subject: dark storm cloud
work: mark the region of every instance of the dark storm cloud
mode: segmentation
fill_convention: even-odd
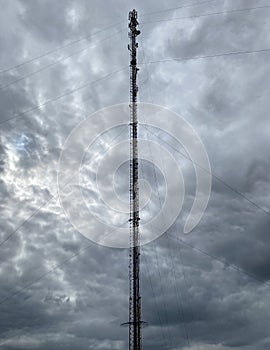
[[[1,304],[0,349],[127,349],[127,329],[118,326],[128,320],[128,251],[106,248],[89,242],[71,226],[62,209],[57,196],[57,164],[65,139],[76,125],[93,112],[110,105],[129,101],[127,12],[135,6],[141,14],[181,5],[174,0],[167,3],[152,1],[143,2],[103,1],[14,1],[2,2],[0,42],[1,48],[1,70],[8,68],[115,23],[120,23],[116,27],[13,70],[1,73],[1,121],[14,118],[1,125],[0,167],[1,171],[1,242],[37,209],[42,208],[1,246],[1,284],[0,301],[9,298]],[[144,349],[219,349],[259,350],[269,348],[269,286],[258,281],[270,281],[269,224],[268,216],[242,197],[215,179],[209,205],[201,222],[189,236],[182,235],[185,218],[192,204],[196,185],[192,164],[168,147],[182,166],[186,184],[186,200],[182,214],[166,236],[142,248],[142,274],[143,318],[150,323],[144,330]],[[199,133],[207,149],[214,173],[265,209],[269,207],[269,78],[268,53],[227,58],[143,65],[139,73],[140,100],[167,106],[186,118]],[[193,15],[235,8],[255,6],[253,1],[217,2],[140,18],[142,35],[138,37],[140,62],[269,47],[269,31],[268,10],[258,10],[245,13],[165,22],[147,23],[151,20]],[[152,168],[143,164],[144,175],[151,183],[155,195],[149,208],[158,209],[164,188],[160,176],[155,187]],[[43,103],[125,66],[123,71],[53,102]],[[241,273],[214,259],[175,240],[175,236],[225,262],[236,265],[246,273]],[[5,88],[10,83],[77,51],[78,54]],[[126,172],[124,167],[117,173],[118,195],[123,196],[126,189]],[[20,115],[38,104],[42,107]],[[96,148],[103,151],[108,141],[104,138],[104,147]]]

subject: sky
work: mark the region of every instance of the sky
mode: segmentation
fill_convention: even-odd
[[[127,349],[128,329],[119,325],[128,320],[128,249],[110,247],[96,242],[104,233],[94,219],[81,216],[81,203],[72,198],[69,202],[83,227],[87,227],[95,239],[87,239],[71,221],[63,207],[58,191],[58,165],[69,135],[79,125],[100,110],[113,111],[113,105],[129,104],[128,12],[136,7],[141,33],[138,37],[138,74],[139,102],[160,106],[187,121],[199,136],[208,155],[212,174],[211,195],[202,219],[189,235],[184,233],[184,226],[196,193],[194,166],[184,155],[189,153],[176,139],[161,130],[139,126],[139,134],[151,143],[158,142],[173,158],[182,170],[185,188],[182,211],[164,234],[141,247],[141,276],[142,318],[149,323],[143,330],[143,349],[193,350],[261,350],[269,348],[270,300],[269,182],[270,178],[269,70],[270,41],[269,2],[265,0],[166,1],[80,0],[0,0],[0,106],[0,177],[1,214],[0,223],[0,350],[38,349],[101,349]],[[120,147],[117,153],[110,157],[111,146],[128,139],[128,119],[126,125],[101,134],[86,152],[82,162],[80,178],[83,197],[88,210],[106,223],[107,229],[116,235],[120,227],[127,225],[126,215],[118,215],[101,201],[100,193],[94,186],[99,164],[105,154],[107,161],[99,175],[108,199],[116,203],[115,194],[128,206],[128,162],[123,163],[112,178],[110,169],[129,153],[128,146]],[[149,147],[148,160],[140,160],[141,193],[149,197],[141,211],[142,221],[150,219],[159,211],[166,197],[166,187],[171,190],[170,209],[179,206],[174,169],[168,167],[167,178],[153,160],[156,155],[166,169],[167,157]],[[163,118],[157,113],[157,120],[164,123],[164,129],[176,127],[170,118]],[[89,127],[89,134],[105,124],[102,112],[100,120]],[[148,115],[141,112],[138,122],[147,124]],[[228,52],[264,51],[234,55],[222,55]],[[261,8],[238,12],[228,11],[255,7]]]

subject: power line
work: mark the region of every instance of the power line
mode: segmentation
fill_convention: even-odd
[[[262,207],[257,204],[257,203],[250,199],[244,194],[238,190],[234,188],[230,185],[224,180],[216,175],[212,173],[211,174],[212,176],[228,188],[232,191],[234,192],[245,199],[247,201],[258,209],[262,211],[269,216],[270,216],[270,212],[266,210]],[[156,137],[162,141],[177,152],[182,156],[188,160],[192,162],[194,162],[182,152],[180,151],[164,140],[159,136],[152,132],[145,126],[144,126],[147,130],[147,131],[151,133]],[[204,168],[199,165],[200,164],[195,164],[198,166],[203,169],[203,170],[209,172]],[[139,64],[145,64],[147,69],[147,66],[148,62],[143,62]],[[151,94],[151,99],[153,104],[153,99]],[[150,95],[151,93],[151,84],[150,86]],[[149,75],[148,68],[147,70],[147,74]],[[143,56],[145,56],[144,52],[143,51]]]
[[[234,188],[223,180],[223,179],[212,173],[211,174],[212,176],[227,187],[228,188],[240,196],[241,196],[247,201],[258,209],[262,211],[269,216],[270,216],[270,212],[262,207],[252,200],[247,197],[246,195]],[[226,56],[237,54],[246,54],[262,52],[270,51],[270,47],[269,49],[256,50],[252,51],[244,51],[234,52],[222,54],[215,55],[201,56],[182,58],[176,59],[179,60],[189,60],[207,58]],[[194,162],[192,160],[183,153],[155,134],[150,131],[146,126],[144,126],[146,129],[156,137],[168,145],[184,157],[192,162]],[[163,61],[141,62],[140,64],[142,65],[150,63],[165,62]],[[205,171],[207,171],[206,169],[195,163],[198,166]],[[171,60],[175,60],[173,59],[169,59]],[[165,61],[170,61],[166,60]]]
[[[114,74],[123,70],[127,68],[128,67],[126,67],[111,73],[102,78],[98,79],[97,80],[79,87],[59,96],[51,100],[46,101],[45,103],[34,107],[28,110],[13,116],[13,117],[1,122],[0,124],[2,124],[12,119],[17,118],[42,107],[63,97],[73,93],[87,86],[94,84],[99,81],[103,80]],[[237,194],[241,196],[245,199],[250,203],[262,211],[270,217],[270,213],[266,210],[250,199],[245,195],[230,185],[221,178],[214,174],[211,175],[227,187]],[[171,147],[176,151],[187,159],[191,161],[191,159],[189,158],[183,153],[178,150],[161,138],[153,133],[147,128],[148,131],[165,143]],[[195,164],[199,166],[201,165]],[[205,170],[204,168],[201,169]],[[2,242],[0,245],[1,246]]]
[[[0,242],[0,247],[7,241],[23,226],[28,222],[43,208],[47,206],[52,199],[57,197],[58,193],[52,195],[49,200],[48,200],[40,206],[24,220],[17,226],[15,230],[14,230],[9,234],[7,236],[4,240]]]
[[[166,342],[169,347],[172,346],[168,343],[170,342],[169,339],[171,338],[166,339],[166,333],[164,329],[159,311],[160,311],[160,307],[158,303],[157,298],[155,293],[155,289],[154,289],[152,280],[149,267],[147,266],[149,265],[147,262],[147,256],[143,244],[141,247],[142,253],[142,257],[146,258],[145,259],[145,265],[142,266],[146,266],[148,272],[148,276],[147,277],[149,278],[150,286],[153,294],[155,305],[156,303],[156,311],[158,316],[159,322],[161,329],[161,333],[164,340],[164,342]],[[152,264],[151,265],[152,267]]]
[[[37,282],[38,282],[53,272],[60,267],[66,264],[70,261],[76,257],[82,252],[86,250],[90,247],[94,245],[92,241],[90,244],[86,246],[79,249],[79,251],[68,258],[64,260],[60,263],[56,265],[48,271],[43,274],[30,282],[30,283],[24,286],[18,290],[10,294],[6,297],[4,298],[0,301],[0,305],[7,301],[13,297],[20,294],[24,291],[27,290]],[[9,235],[8,239],[14,234],[18,231],[18,229],[22,227],[25,223],[30,221],[40,210],[50,202],[50,200],[58,195],[58,193],[57,193],[51,197],[48,201],[41,206],[17,227],[17,229],[12,232],[13,233]],[[104,238],[113,233],[109,231],[106,235],[102,235],[99,240],[96,244],[98,244],[104,240]],[[122,130],[114,137],[112,141],[116,140],[123,132],[126,128],[122,128]],[[125,226],[128,222],[129,221],[126,221],[121,225],[119,227]],[[1,242],[0,247],[4,242],[8,240],[7,239],[5,241]],[[65,186],[69,184],[67,182]],[[114,231],[114,233],[117,229],[117,227]]]
[[[59,63],[64,61],[78,54],[88,50],[98,44],[105,41],[118,34],[124,31],[123,30],[123,29],[95,43],[83,48],[78,51],[74,52],[73,53],[69,55],[59,59],[35,71],[21,77],[3,86],[0,86],[0,90],[3,90],[14,84],[24,80],[36,74],[41,72],[58,64]]]
[[[234,264],[231,264],[212,254],[200,248],[195,247],[195,246],[173,235],[168,235],[168,239],[169,238],[173,239],[190,248],[194,250],[211,258],[212,259],[217,261],[221,263],[227,267],[232,269],[245,275],[265,285],[270,286],[270,283],[266,282],[265,280],[261,279],[246,271],[240,267]]]
[[[270,4],[265,6],[259,6],[250,8],[238,9],[233,10],[210,13],[185,17],[181,17],[169,19],[165,19],[153,21],[143,22],[143,24],[154,23],[159,22],[172,21],[182,19],[197,18],[215,15],[219,15],[231,13],[235,13],[254,10],[270,8]],[[0,87],[0,90],[5,89],[10,86],[23,80],[45,70],[52,67],[57,64],[84,51],[85,51],[92,47],[92,44],[76,52],[64,57],[37,70],[24,76],[17,79],[5,85]],[[265,49],[267,50],[248,51],[228,53],[224,54],[217,55],[199,56],[195,57],[177,58],[171,60],[190,60],[194,59],[194,60],[198,59],[218,57],[228,55],[232,55],[248,53],[260,52],[265,51],[269,51],[269,49]],[[122,32],[123,29],[93,44],[96,45],[102,42],[107,40],[113,36]],[[142,63],[141,64],[164,62],[168,61],[166,58],[165,60],[159,61],[150,62]]]
[[[5,73],[9,71],[14,70],[24,65],[32,62],[38,59],[42,58],[51,54],[58,51],[62,50],[67,47],[71,46],[81,41],[86,40],[94,36],[95,35],[100,33],[117,26],[117,25],[122,24],[122,22],[118,22],[100,30],[88,35],[75,40],[61,46],[57,48],[46,52],[38,56],[36,56],[28,60],[22,62],[14,66],[4,69],[0,71],[0,74]]]
[[[250,199],[245,195],[236,189],[235,189],[230,185],[226,183],[223,179],[219,177],[214,174],[211,174],[211,175],[231,190],[235,192],[237,194],[241,196],[258,209],[263,211],[266,214],[270,216],[270,212],[266,210]],[[155,136],[168,145],[176,151],[187,159],[191,161],[193,161],[183,153],[178,150],[155,134],[150,131],[146,126],[145,128]],[[232,10],[235,11],[245,11],[258,9],[265,8],[270,8],[270,4],[266,6],[256,7],[251,8],[247,8],[239,10]],[[148,62],[142,62],[139,64],[145,64],[147,69]],[[224,11],[226,12],[219,12],[219,14],[222,13],[226,13],[229,11]],[[207,58],[206,56],[204,57],[203,56],[200,58]],[[150,94],[151,92],[151,84],[150,86]],[[153,99],[151,95],[152,102],[153,104]],[[143,55],[145,58],[145,55],[143,51]],[[148,69],[147,71],[148,76],[149,74]],[[192,59],[194,58],[185,58],[188,59]],[[270,48],[266,50],[270,51]],[[202,170],[206,171],[206,168]],[[193,18],[191,17],[185,17],[188,18]],[[195,59],[199,58],[200,57],[196,57]],[[202,168],[201,166],[197,164],[199,166]],[[251,51],[248,52],[251,53]]]
[[[183,258],[182,259],[181,249],[179,245],[179,251],[180,261],[182,269],[183,281],[185,286],[186,292],[187,295],[189,293],[187,292],[189,288],[188,283],[185,272]],[[187,299],[190,310],[192,323],[193,322],[195,322],[194,312],[193,309],[192,304],[188,298]],[[177,223],[175,220],[175,227],[177,230]],[[198,343],[197,345],[197,349],[201,348],[200,347]],[[167,240],[168,239],[168,235],[166,235]]]
[[[173,344],[172,339],[169,328],[168,316],[165,301],[164,294],[163,290],[162,285],[160,270],[158,259],[157,249],[157,245],[155,241],[154,243],[155,254],[156,262],[156,266],[157,268],[160,281],[160,290],[162,298],[162,303],[164,310],[164,318],[165,322],[167,325],[168,326],[164,328],[167,330],[167,336],[168,340],[167,345],[168,343],[169,348],[173,349],[174,348]],[[141,91],[139,82],[138,80],[138,84],[139,88],[138,90],[139,102],[141,99],[141,95],[140,91]],[[142,53],[144,59],[145,55],[143,45],[143,40],[141,37],[142,47]],[[143,178],[144,176],[144,169],[143,165],[145,165],[142,163],[140,168],[142,173]],[[150,154],[152,157],[153,159],[152,152],[150,146],[149,147]],[[152,223],[150,223],[151,227],[151,231],[153,231]],[[144,118],[144,115],[142,115],[142,118]]]
[[[121,71],[126,68],[124,68],[117,71],[113,72],[102,78],[98,79],[95,81],[82,86],[77,88],[62,95],[52,100],[50,100],[41,105],[37,106],[18,115],[14,115],[12,119],[22,115],[26,113],[42,107],[43,106],[54,101],[85,87],[95,83],[106,78],[115,73]],[[239,191],[235,189],[230,185],[225,182],[224,180],[217,176],[213,174],[211,175],[214,177],[222,183],[227,187],[236,193],[241,196],[249,202],[265,213],[270,216],[270,213]],[[40,211],[44,206],[46,204],[53,198],[55,197],[55,195],[51,197],[49,201],[41,206],[25,220],[9,235],[0,243],[0,247],[2,245],[11,237],[26,223]],[[191,159],[187,157],[181,152],[156,135],[154,134],[157,137],[167,144],[187,159],[191,161]]]
[[[180,299],[180,295],[176,282],[176,277],[174,264],[171,256],[169,253],[172,266],[172,273],[173,271],[171,282],[172,286],[174,289],[177,302],[177,311],[184,324],[184,330],[186,339],[186,343],[189,348],[190,346],[190,342],[187,325],[185,319],[184,311],[183,310],[183,306]],[[162,205],[160,195],[156,170],[154,166],[153,165],[153,155],[151,147],[151,145],[149,142],[149,153],[152,160],[152,167],[154,174],[155,185],[158,197],[160,207],[160,211],[162,209]],[[157,245],[156,240],[154,243],[157,265],[160,277],[161,292],[162,294],[165,313],[168,330],[168,333],[170,333],[169,330],[168,316],[165,304],[164,295],[161,278],[158,260],[157,247]],[[144,174],[143,169],[143,164],[141,164],[142,175]],[[143,47],[143,42],[142,45],[143,57],[145,57]],[[171,342],[171,348],[173,349],[174,347],[172,341]],[[152,225],[151,223],[151,228],[153,232],[153,230]],[[170,250],[168,246],[168,250],[170,254]],[[173,280],[174,278],[174,282],[173,284]],[[148,139],[148,134],[147,137]]]
[[[172,275],[171,284],[175,291],[175,294],[177,302],[177,311],[179,315],[180,319],[182,319],[184,326],[184,333],[186,338],[186,342],[188,349],[190,346],[190,341],[188,332],[188,328],[186,323],[185,316],[182,303],[180,298],[180,294],[176,281],[176,277],[175,268],[168,244],[167,245],[170,259],[172,267]],[[153,164],[153,155],[151,147],[151,143],[149,143],[149,152],[152,162],[152,167],[154,174],[154,180],[159,202],[159,210],[162,210],[162,205],[160,195],[156,170]],[[156,251],[157,249],[157,245],[156,241],[154,242],[155,246],[155,251],[157,263],[157,266],[160,274],[159,266],[157,258],[158,256]],[[168,326],[168,318],[165,303],[163,299],[164,308],[166,312],[165,316],[166,316]],[[162,284],[161,285],[161,290],[163,298],[164,299],[163,293]],[[144,174],[143,169],[143,163],[141,166],[142,171],[142,175]],[[174,348],[173,344],[171,344],[172,349]],[[160,284],[161,282],[162,283],[161,279],[161,275],[160,277]],[[169,328],[168,327],[168,332],[169,332]],[[151,227],[152,229],[152,225],[151,223]],[[147,137],[148,139],[148,134]],[[163,212],[162,215],[163,217]]]
[[[106,79],[112,75],[121,71],[122,71],[128,67],[124,67],[92,82],[85,84],[67,92],[53,99],[49,100],[42,104],[35,106],[30,109],[17,114],[10,118],[1,122],[0,121],[0,125],[8,121],[22,116],[28,113],[38,109],[48,104],[58,100],[62,98],[88,86],[94,84],[98,82]],[[221,178],[214,174],[211,175],[227,187],[237,194],[241,196],[245,199],[250,203],[269,216],[270,216],[270,213],[266,210],[250,199],[245,195],[227,183]],[[14,234],[22,226],[43,207],[43,205],[27,219],[12,233],[2,242],[1,241],[0,246]],[[155,134],[152,134],[171,147],[176,151],[187,159],[191,161],[191,159],[187,157],[181,152]],[[143,62],[140,64],[146,64],[149,62]],[[252,52],[259,52],[258,50]],[[148,128],[147,131],[151,132]],[[251,54],[251,51],[247,52]],[[196,59],[194,58],[188,58],[191,59]],[[267,51],[270,51],[268,48]],[[245,52],[241,52],[242,54]],[[199,166],[201,165],[196,164]],[[206,169],[201,168],[204,170]]]
[[[172,257],[170,253],[170,250],[168,245],[167,244],[170,258],[172,266],[172,269],[174,281],[174,284],[172,280],[172,284],[174,288],[177,302],[177,309],[180,319],[182,319],[184,326],[184,333],[186,338],[186,342],[188,349],[190,346],[190,339],[188,331],[187,323],[186,323],[184,310],[180,297],[180,293],[178,289],[178,285],[177,285],[175,268]],[[157,194],[158,192],[158,196],[160,207],[160,211],[162,207],[160,195],[156,170],[154,166],[152,166],[154,172],[154,176],[156,188]],[[152,162],[153,164],[153,156],[151,147],[151,143],[149,143],[149,151]],[[143,39],[141,39],[141,43],[143,56],[143,61],[145,57]],[[151,84],[149,84],[149,88],[150,96],[153,104],[153,99],[152,95]],[[148,66],[146,64],[147,78],[148,80],[150,76],[148,69]],[[149,140],[148,135],[147,133],[147,138],[149,142]],[[141,167],[143,170],[143,163]]]
[[[220,177],[211,172],[211,173],[206,169],[199,164],[195,162],[190,158],[173,146],[156,134],[149,130],[149,128],[144,125],[141,125],[149,132],[164,143],[166,144],[186,159],[190,161],[195,164],[203,170],[208,173],[232,191],[242,197],[251,204],[269,216],[270,216],[270,212],[265,209],[249,198],[244,194],[230,185],[224,180]]]
[[[41,211],[41,209],[47,206],[51,200],[57,197],[59,193],[57,192],[49,198],[46,202],[41,205],[32,213],[16,227],[16,229],[11,232],[4,240],[0,242],[0,247],[7,241],[22,227],[27,223],[30,222],[33,217]],[[121,131],[113,138],[111,142],[113,142],[119,137],[120,137],[125,130],[125,127],[123,127]],[[64,185],[64,187],[68,185],[69,183],[73,178],[71,178],[69,182]],[[106,151],[107,153],[107,150]]]
[[[34,61],[50,55],[55,52],[60,51],[68,47],[76,44],[84,40],[86,40],[98,34],[118,26],[124,23],[126,23],[122,21],[110,25],[104,28],[93,33],[69,42],[54,49],[47,51],[44,53],[37,56],[31,58],[11,67],[5,68],[3,68],[0,72],[0,74],[9,72],[10,71],[14,70]],[[207,0],[209,1],[204,1],[200,3],[196,3],[180,7],[168,9],[166,10],[157,11],[154,13],[158,13],[187,7],[190,7],[201,4],[215,1],[219,1],[217,0]],[[146,13],[140,16],[145,16],[153,13]]]
[[[141,22],[141,24],[148,24],[161,22],[165,22],[179,20],[188,19],[192,19],[204,17],[219,15],[232,14],[237,14],[237,13],[253,11],[253,10],[266,9],[270,8],[270,5],[266,5],[264,6],[260,6],[249,8],[236,9],[223,11],[216,12],[210,13],[201,14],[189,16],[177,17],[169,19],[165,19],[153,20],[145,22]]]
[[[175,61],[183,61],[196,60],[213,58],[230,56],[239,55],[268,52],[270,51],[270,48],[265,48],[267,49],[250,50],[238,51],[227,52],[218,54],[215,54],[200,56],[181,57],[177,58],[169,58],[160,60],[145,62],[141,62],[138,64],[142,65],[147,64],[159,63]]]
[[[124,67],[122,68],[114,71],[106,75],[91,82],[89,82],[78,87],[74,89],[68,91],[54,98],[50,99],[43,103],[39,105],[37,105],[29,109],[14,115],[11,117],[7,119],[0,122],[0,125],[5,123],[11,120],[16,119],[25,115],[26,114],[39,109],[53,102],[57,101],[62,98],[72,94],[82,89],[95,84],[100,81],[105,80],[111,76],[124,70],[128,68],[129,67]]]
[[[39,59],[50,55],[55,52],[60,51],[81,41],[86,40],[100,33],[117,26],[124,22],[118,22],[100,30],[95,32],[94,33],[80,38],[70,42],[55,49],[46,52],[38,56],[36,56],[28,60],[22,62],[14,66],[1,70],[0,74],[8,72],[16,69],[27,64]],[[178,17],[179,18],[166,19],[156,20],[144,22],[140,24],[147,24],[159,22],[179,20],[184,19],[188,19],[204,17],[208,16],[225,14],[256,10],[257,9],[265,9],[270,7],[270,6],[266,5],[265,6],[261,6],[250,8],[238,9],[218,12],[198,15]],[[206,3],[215,1],[219,0],[211,0],[179,7],[162,10],[150,13],[152,14],[155,13],[167,12],[172,10],[184,8]],[[14,83],[43,70],[50,67],[51,65],[49,65],[35,72],[34,72],[0,88],[1,89],[5,88],[13,83]],[[59,60],[52,64],[53,65],[58,63],[74,55],[87,49],[87,47],[71,55]],[[141,16],[148,16],[147,12]],[[113,33],[112,36],[118,33]]]
[[[10,294],[6,297],[1,300],[0,301],[0,305],[7,301],[13,297],[18,295],[22,293],[23,291],[27,290],[31,287],[37,282],[38,282],[56,270],[60,267],[63,266],[76,257],[82,252],[94,246],[93,242],[91,242],[91,243],[84,247],[78,250],[78,252],[69,257],[65,259],[60,263],[56,265],[52,268],[33,280],[28,284],[24,286],[18,290]],[[101,241],[107,236],[111,234],[113,232],[109,232],[101,237],[100,240]],[[120,227],[126,225],[129,221],[125,221]],[[113,230],[116,231],[117,229]],[[95,243],[98,244],[99,242]]]
[[[187,347],[190,348],[190,338],[188,330],[188,326],[185,317],[184,307],[181,300],[181,297],[177,282],[177,279],[175,266],[171,252],[171,248],[169,244],[169,240],[166,241],[167,245],[167,248],[169,257],[171,262],[173,279],[174,279],[174,283],[173,286],[175,290],[175,294],[177,302],[179,316],[182,321],[184,325],[184,329]]]
[[[159,281],[160,289],[162,297],[162,301],[164,310],[164,315],[165,321],[167,325],[167,329],[168,337],[170,340],[172,350],[174,348],[172,340],[171,332],[170,331],[168,314],[166,306],[166,304],[164,296],[165,293],[164,292],[161,275],[161,270],[158,257],[157,248],[157,243],[155,239],[153,243],[154,245],[154,251],[155,255],[156,265],[158,272]],[[152,225],[151,223],[151,227],[152,229]]]
[[[85,247],[81,248],[78,252],[74,254],[70,257],[61,262],[60,264],[56,265],[52,268],[37,278],[33,280],[28,284],[16,291],[8,295],[8,296],[4,298],[0,301],[0,305],[7,301],[13,297],[20,294],[24,291],[29,289],[31,287],[37,282],[38,282],[57,269],[62,266],[66,264],[70,261],[76,257],[83,251],[87,249],[91,246],[93,246],[93,244],[91,243]]]
[[[22,66],[44,57],[48,56],[55,52],[60,51],[81,41],[86,40],[100,33],[118,26],[124,22],[118,22],[100,30],[94,33],[80,38],[70,42],[55,49],[46,52],[38,56],[32,58],[23,62],[12,67],[7,68],[0,71],[0,74],[8,72],[16,69]],[[140,23],[142,24],[147,24],[168,21],[172,21],[176,20],[197,18],[209,16],[241,12],[254,10],[259,9],[265,9],[270,7],[270,6],[266,5],[265,6],[261,6],[250,8],[239,9],[210,13],[198,15],[178,17],[178,18],[154,20]],[[87,47],[61,59],[32,73],[14,81],[0,88],[3,89],[25,78],[41,71],[47,68],[79,53],[89,48],[89,45]],[[157,13],[170,11],[174,9],[177,9],[194,6],[203,3],[196,3],[192,5],[192,4],[183,7],[179,7],[158,11]],[[105,40],[123,31],[121,30],[104,39]],[[215,1],[219,1],[217,0],[212,0],[209,2]],[[102,40],[94,44],[104,41]],[[146,17],[146,14],[142,15]]]
[[[167,12],[180,9],[189,8],[195,6],[206,4],[218,1],[221,1],[219,0],[209,0],[205,1],[197,2],[189,4],[176,7],[162,10],[160,10],[152,12],[145,13],[139,16],[141,17],[156,14],[160,13]]]
[[[11,67],[5,68],[3,68],[0,72],[0,74],[8,72],[12,70],[14,70],[34,61],[47,56],[51,54],[64,49],[68,47],[76,44],[81,41],[86,40],[98,34],[113,28],[124,23],[125,22],[121,21],[110,25],[95,32],[77,39],[69,42],[56,48],[39,55],[31,58]],[[161,12],[173,10],[174,9],[168,9],[166,10],[158,11],[156,12]],[[213,0],[209,1],[205,1],[201,3],[204,3],[215,1],[218,1],[216,0]],[[188,5],[188,7],[194,6],[200,3],[194,3],[196,4],[191,5],[193,4]],[[149,14],[146,13],[140,16],[145,16]]]
[[[158,63],[176,61],[184,61],[204,59],[205,59],[230,56],[237,55],[243,55],[247,54],[258,53],[269,52],[270,48],[265,48],[267,49],[252,50],[240,51],[223,53],[219,54],[212,55],[198,56],[190,57],[174,58],[152,61],[145,62],[141,62],[138,64],[142,65]],[[81,86],[75,89],[69,91],[55,98],[48,100],[42,104],[40,105],[34,106],[34,107],[30,109],[14,115],[10,118],[0,122],[0,124],[2,124],[8,121],[22,116],[28,113],[40,108],[61,98],[74,93],[75,92],[88,86],[96,83],[107,78],[112,75],[128,68],[129,67],[124,67],[107,75],[94,81]]]
[[[237,265],[233,265],[225,261],[225,262],[221,259],[216,256],[209,253],[186,242],[178,237],[172,235],[168,235],[168,238],[171,238],[188,247],[217,261],[218,261],[224,265],[237,271],[240,272],[257,281],[268,286],[270,286],[270,284],[267,282],[247,272],[238,266]],[[51,273],[60,267],[64,265],[73,259],[77,256],[83,251],[88,249],[91,246],[93,246],[92,242],[91,244],[81,248],[78,252],[71,256],[52,268],[51,269],[32,281],[30,283],[16,291],[10,294],[6,297],[4,298],[0,301],[0,305],[2,304],[11,298],[19,294],[28,289],[32,286],[37,282],[44,278]],[[111,234],[111,231],[110,233],[107,234]],[[104,239],[104,237],[101,238]]]

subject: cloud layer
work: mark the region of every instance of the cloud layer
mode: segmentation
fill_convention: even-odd
[[[214,175],[210,202],[202,220],[190,235],[183,235],[184,222],[194,199],[196,181],[192,165],[176,150],[184,151],[173,139],[160,132],[158,140],[171,152],[182,167],[185,180],[186,196],[182,213],[166,235],[142,248],[141,266],[143,317],[150,324],[144,331],[144,349],[264,350],[269,347],[269,303],[270,265],[269,216],[266,212],[269,208],[270,143],[269,138],[269,53],[180,61],[173,58],[269,48],[269,9],[259,9],[240,13],[181,19],[176,18],[240,8],[268,5],[267,1],[256,2],[248,0],[216,1],[154,14],[149,13],[192,3],[173,1],[126,1],[15,0],[1,1],[0,64],[1,143],[0,147],[1,243],[0,266],[1,290],[0,348],[5,350],[34,349],[127,349],[127,330],[119,325],[128,320],[128,251],[99,246],[89,241],[72,227],[60,205],[57,193],[57,164],[66,138],[76,125],[97,110],[116,104],[129,102],[129,61],[127,27],[127,14],[134,6],[139,12],[140,29],[139,44],[139,100],[170,108],[190,122],[205,144]],[[151,163],[141,162],[141,176],[148,180],[155,195],[143,215],[148,216],[157,211],[163,198],[164,182],[160,174],[154,175]],[[116,191],[121,198],[125,198],[128,185],[128,167],[123,165],[116,175]],[[111,145],[110,137],[103,135],[91,153],[97,157]],[[86,166],[84,176],[94,175],[94,168]],[[155,130],[146,137],[156,141]],[[145,63],[165,59],[173,59],[163,63]],[[139,116],[141,123],[147,122],[147,115]],[[126,129],[117,141],[129,135]],[[102,206],[94,208],[103,215]],[[89,195],[96,198],[90,187]],[[146,136],[146,131],[141,128],[140,133]]]

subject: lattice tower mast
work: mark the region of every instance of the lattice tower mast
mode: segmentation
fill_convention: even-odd
[[[129,350],[142,350],[142,339],[141,330],[142,326],[141,315],[140,277],[140,252],[139,229],[139,194],[138,171],[138,128],[137,105],[137,95],[138,91],[137,80],[137,74],[139,70],[137,67],[137,52],[138,44],[136,41],[136,37],[141,33],[137,28],[138,24],[137,17],[137,11],[134,9],[129,12],[129,32],[130,44],[127,46],[130,51],[130,251],[129,255],[130,259],[129,266],[129,281],[130,285],[129,306]]]

